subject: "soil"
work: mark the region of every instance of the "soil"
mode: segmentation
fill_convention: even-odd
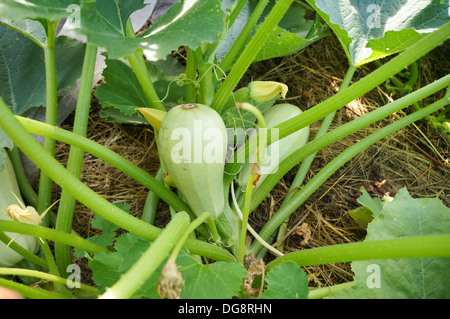
[[[359,154],[333,174],[291,217],[287,226],[288,235],[283,242],[285,252],[337,244],[360,241],[365,238],[365,231],[349,216],[349,212],[359,206],[356,200],[361,193],[359,188],[363,187],[373,196],[394,196],[400,188],[406,187],[413,197],[437,197],[450,208],[450,142],[445,135],[432,129],[426,121],[422,120],[386,138]],[[303,111],[337,93],[348,66],[347,59],[337,39],[329,35],[294,55],[253,64],[239,85],[244,85],[252,80],[267,80],[285,83],[290,88],[285,101],[299,106]],[[89,138],[113,150],[153,175],[159,166],[153,132],[150,126],[139,126],[106,122],[100,115],[101,108],[93,91],[88,134]],[[89,154],[86,154],[81,180],[100,195],[113,203],[124,202],[131,206],[130,213],[139,217],[147,195],[147,189],[122,172]],[[400,92],[392,91],[385,85],[380,86],[336,112],[335,118],[330,130],[401,97]],[[348,147],[369,134],[409,113],[413,109],[405,109],[350,136],[318,152],[305,180],[306,183],[330,161]],[[258,231],[277,209],[288,192],[296,172],[297,166],[284,177],[250,217],[251,226]],[[416,87],[421,87],[449,73],[450,67],[448,56],[450,42],[444,44],[420,60],[420,75]],[[311,286],[328,286],[352,280],[353,274],[349,263],[338,263],[305,268]],[[90,223],[94,213],[82,205],[77,203],[73,228],[83,237],[88,237],[96,234],[96,230],[91,228]],[[163,227],[169,220],[169,211],[166,203],[160,202],[155,222],[156,226]],[[358,69],[353,79],[352,84],[376,68],[369,63]],[[68,146],[60,143],[57,146],[57,159],[64,164],[68,155]],[[83,282],[92,283],[86,260],[76,260],[82,266]],[[442,91],[422,101],[420,105],[426,105],[442,96]],[[321,122],[311,125],[312,140]],[[71,131],[70,120],[62,127]],[[59,196],[59,190],[55,185],[55,199]],[[268,253],[264,261],[275,258]]]

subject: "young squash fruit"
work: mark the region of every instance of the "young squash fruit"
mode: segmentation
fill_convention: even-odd
[[[306,144],[309,137],[309,126],[307,126],[275,142],[268,146],[268,152],[272,160],[269,165],[266,166],[257,183],[256,186],[260,185],[266,176],[274,173],[278,167],[277,163],[280,163],[291,154]],[[299,107],[288,103],[281,103],[273,106],[263,114],[267,129],[272,128],[302,113]],[[253,164],[252,163],[253,159],[248,163],[243,164],[242,168],[238,176],[238,182],[241,187],[245,187],[249,179]],[[277,152],[277,154],[270,153],[272,152]]]
[[[222,213],[224,206],[223,177],[227,144],[227,135],[226,128],[220,115],[214,110],[208,106],[200,104],[183,104],[172,108],[163,119],[159,131],[158,137],[160,157],[167,172],[173,182],[197,217],[208,211],[215,220]]]

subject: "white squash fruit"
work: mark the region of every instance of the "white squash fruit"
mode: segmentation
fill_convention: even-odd
[[[197,217],[204,212],[209,212],[214,219],[220,215],[224,208],[223,176],[227,144],[227,137],[226,128],[220,115],[214,110],[208,106],[200,104],[183,104],[170,109],[161,124],[158,135],[160,157],[166,170],[174,184],[181,193]]]

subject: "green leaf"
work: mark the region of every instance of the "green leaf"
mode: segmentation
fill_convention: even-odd
[[[37,44],[22,34],[1,24],[0,25],[0,72],[3,76],[0,79],[0,95],[15,114],[21,115],[30,108],[45,105],[46,101],[45,76],[45,62],[43,49]],[[55,46],[55,55],[57,74],[57,84],[59,89],[66,89],[76,84],[76,80],[80,77],[81,73],[85,45],[77,40],[61,36],[56,39]]]
[[[98,98],[100,103],[105,109],[103,115],[113,121],[133,123],[147,123],[141,116],[137,115],[135,109],[142,107],[148,107],[143,90],[131,67],[126,63],[121,60],[116,60],[106,59],[107,68],[102,72],[106,81],[97,88],[95,93]],[[159,96],[163,98],[165,103],[177,103],[178,99],[184,95],[184,88],[176,85],[174,76],[166,76],[160,68],[164,69],[169,73],[173,73],[180,69],[171,62],[163,60],[156,64],[147,60],[146,64],[154,87]],[[116,108],[120,113],[114,112]]]
[[[363,0],[359,1],[345,0],[306,0],[309,4],[313,6],[335,33],[343,47],[351,64],[358,66],[373,60],[393,54],[405,49],[428,33],[437,29],[449,21],[449,1],[431,0],[426,1],[418,0],[403,0],[383,1]]]
[[[203,42],[214,42],[218,40],[220,33],[224,32],[225,24],[225,14],[220,7],[221,0],[202,1],[198,0],[183,0],[177,3],[164,15],[159,18],[152,27],[138,38],[127,38],[125,28],[129,15],[134,11],[143,7],[143,1],[128,1],[124,0],[116,1],[114,7],[112,4],[102,5],[107,0],[103,0],[96,3],[83,3],[81,7],[81,27],[78,31],[86,35],[89,42],[94,43],[100,47],[106,48],[109,58],[114,59],[129,55],[139,49],[143,50],[148,60],[153,61],[165,59],[167,55],[176,50],[181,46],[185,45],[195,49]]]
[[[296,5],[292,5],[283,17],[278,26],[271,33],[267,35],[268,38],[266,43],[255,58],[254,62],[277,57],[285,56],[296,53],[316,41],[328,34],[325,27],[321,24],[319,18],[315,21],[305,19],[305,10],[300,6]],[[252,1],[248,1],[226,35],[217,48],[216,53],[219,62],[222,60],[237,38],[247,22],[258,3]],[[274,1],[270,1],[258,22],[262,22],[274,5]],[[228,0],[223,4],[231,4],[232,1]]]
[[[102,252],[95,255],[92,260],[89,261],[89,266],[93,272],[93,279],[101,294],[105,291],[107,287],[111,287],[139,258],[144,251],[149,248],[150,242],[143,239],[136,235],[128,233],[118,237],[114,247],[116,252],[110,253],[104,253]]]
[[[240,263],[232,263],[218,262],[206,265],[198,263],[196,259],[185,252],[181,250],[176,261],[185,283],[182,288],[181,299],[218,299],[231,298],[238,293],[246,274],[245,268]],[[111,286],[120,278],[122,274],[129,270],[142,254],[149,247],[150,242],[130,233],[119,236],[114,246],[115,252],[107,254],[102,252],[97,254],[89,261],[89,265],[93,272],[93,280],[98,287],[100,292],[104,292],[106,288]],[[161,270],[164,265],[164,262],[133,296],[133,298],[144,298],[159,299],[160,297],[157,291],[157,282],[161,274]]]
[[[26,19],[46,19],[53,21],[69,16],[73,13],[70,8],[75,5],[79,5],[79,0],[29,0],[25,1],[9,0],[2,0],[0,4],[0,17],[16,21]]]
[[[262,299],[306,299],[309,293],[308,286],[308,280],[307,276],[297,264],[293,262],[284,262],[269,271],[266,276],[265,281],[267,283],[267,287],[260,297]]]
[[[177,263],[180,271],[185,282],[185,286],[180,297],[182,299],[229,299],[237,295],[239,291],[246,274],[246,269],[240,263],[234,262],[217,262],[205,265],[197,262],[192,256],[185,254],[180,254],[177,259]]]
[[[315,21],[305,19],[305,10],[300,6],[296,6],[294,5],[288,10],[279,24],[268,36],[267,42],[255,58],[255,62],[276,57],[280,57],[290,55],[298,52],[309,45],[328,35],[325,27],[321,24],[319,18]]]
[[[446,299],[450,297],[450,277],[448,271],[450,264],[450,258],[407,258],[403,259],[393,259],[358,261],[352,263],[352,269],[355,274],[354,280],[355,284],[349,289],[336,294],[336,298],[384,298],[391,299],[442,298]],[[436,234],[450,234],[450,208],[443,205],[441,201],[435,198],[413,199],[404,187],[397,194],[392,201],[384,204],[382,212],[368,225],[366,241],[372,241],[412,236],[424,236]]]
[[[91,221],[92,228],[102,231],[100,235],[95,235],[90,237],[86,239],[100,246],[107,248],[111,248],[116,236],[116,231],[120,228],[115,224],[111,223],[110,221],[99,215],[95,215]],[[78,258],[88,257],[88,254],[84,251],[78,248],[74,248],[74,256]],[[129,213],[130,207],[127,203],[123,203],[117,203],[116,206]]]

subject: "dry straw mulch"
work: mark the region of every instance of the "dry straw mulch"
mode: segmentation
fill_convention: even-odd
[[[284,243],[284,250],[291,251],[363,240],[366,232],[348,216],[349,211],[359,206],[356,200],[363,185],[373,196],[394,195],[402,187],[407,187],[412,197],[437,197],[450,207],[450,142],[444,135],[431,129],[424,120],[391,135],[359,154],[340,169],[305,202],[291,217],[287,226],[289,234]],[[289,86],[287,101],[305,110],[336,94],[347,69],[347,60],[336,38],[329,36],[308,47],[297,54],[254,64],[243,79],[241,85],[251,80],[267,80],[283,82]],[[153,134],[150,127],[108,123],[99,116],[100,108],[93,94],[91,118],[89,125],[88,137],[110,148],[150,173],[155,174],[158,167],[158,161]],[[111,202],[124,202],[131,206],[131,214],[139,217],[148,191],[132,179],[110,165],[86,153],[81,180],[99,194]],[[383,84],[338,111],[332,124],[332,129],[398,98],[399,94],[388,90]],[[306,177],[305,183],[319,172],[326,164],[348,147],[369,134],[396,120],[394,115],[360,131],[318,152],[315,160]],[[260,229],[277,209],[286,195],[297,168],[293,168],[280,182],[250,217],[250,222],[255,229]],[[351,280],[352,274],[349,263],[305,267],[311,286],[327,286]],[[421,59],[419,87],[449,73],[450,66],[445,53],[450,48],[448,43]],[[97,232],[89,226],[93,213],[82,205],[77,205],[73,228],[84,237],[89,237]],[[156,220],[156,226],[163,226],[168,220],[168,207],[161,202]],[[366,65],[357,70],[352,82],[356,81],[372,71],[373,65]],[[69,149],[66,145],[58,144],[58,158],[64,164]],[[316,133],[320,123],[311,125],[311,139]],[[440,98],[438,94],[427,99],[425,105]],[[268,254],[267,260],[274,258]]]

